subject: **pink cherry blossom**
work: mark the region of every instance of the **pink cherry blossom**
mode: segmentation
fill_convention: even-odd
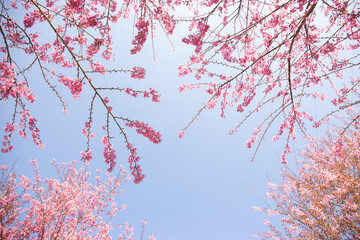
[[[205,109],[215,109],[216,105],[220,104],[220,116],[225,118],[225,111],[235,106],[235,110],[241,118],[236,126],[229,131],[234,134],[245,123],[256,119],[258,125],[263,125],[266,130],[259,135],[256,145],[251,138],[247,143],[247,147],[259,146],[276,122],[280,121],[279,132],[273,139],[277,141],[281,138],[286,139],[285,146],[291,138],[297,138],[296,132],[306,135],[309,127],[318,128],[325,121],[344,111],[348,107],[358,105],[359,79],[353,74],[359,56],[351,58],[351,52],[360,48],[358,29],[360,25],[356,17],[359,13],[358,1],[272,1],[268,2],[256,1],[224,2],[199,0],[188,8],[194,14],[189,20],[189,33],[182,41],[195,47],[193,56],[189,56],[189,61],[179,66],[178,76],[193,75],[193,81],[180,86],[178,91],[183,92],[186,88],[194,89],[216,83],[216,88],[203,88],[210,95],[184,129],[188,129]],[[316,117],[308,107],[313,105],[315,101],[321,101],[321,105],[330,110],[325,115]],[[281,162],[285,162],[286,149]]]
[[[138,32],[134,39],[132,43],[134,46],[133,50],[132,48],[131,50],[131,54],[135,54],[141,51],[144,44],[146,40],[148,34],[149,22],[149,21],[142,18],[140,18],[135,25],[138,30]]]
[[[146,137],[152,142],[156,144],[160,143],[161,139],[161,135],[160,133],[155,131],[152,127],[147,124],[140,122],[137,120],[133,122],[131,122],[125,123],[126,126],[131,127],[135,127],[137,133],[142,135],[145,137]]]
[[[134,78],[141,79],[145,78],[145,76],[146,72],[144,68],[140,67],[134,67],[132,72],[131,73],[131,77]]]
[[[58,178],[50,178],[42,179],[39,172],[39,167],[36,160],[32,159],[31,164],[35,170],[33,179],[23,175],[17,176],[16,172],[9,172],[8,168],[4,165],[0,167],[0,181],[2,188],[0,219],[2,219],[1,236],[7,239],[22,239],[27,238],[36,239],[40,238],[47,239],[54,239],[58,238],[71,239],[112,239],[112,232],[117,226],[110,221],[112,217],[121,210],[125,209],[124,204],[121,208],[116,207],[119,202],[123,184],[127,181],[126,171],[119,167],[119,173],[112,178],[109,174],[103,175],[98,174],[95,178],[95,184],[90,183],[90,173],[85,166],[81,168],[77,167],[76,161],[62,164],[59,166],[53,159],[52,162],[59,174]],[[129,240],[133,239],[133,227],[126,223],[125,226],[119,225],[121,233],[120,239]],[[111,191],[111,197],[108,196]]]
[[[89,1],[82,0],[54,1],[47,0],[42,3],[35,0],[20,0],[6,2],[0,6],[2,14],[2,21],[1,34],[4,40],[0,48],[1,57],[0,66],[0,101],[4,102],[14,108],[14,114],[5,121],[6,128],[2,141],[2,152],[10,152],[14,147],[11,141],[15,131],[24,139],[31,136],[35,144],[42,149],[45,145],[41,141],[37,118],[31,114],[31,105],[27,106],[36,100],[36,93],[31,89],[34,81],[42,81],[59,101],[63,112],[67,112],[67,105],[66,101],[67,93],[61,86],[66,86],[74,98],[78,99],[83,91],[94,94],[87,100],[90,106],[88,118],[81,132],[86,138],[86,149],[81,152],[81,159],[87,162],[92,159],[92,142],[95,130],[99,124],[93,117],[94,108],[99,106],[97,100],[105,113],[105,117],[107,136],[110,136],[110,124],[118,127],[120,137],[128,144],[123,121],[128,122],[121,112],[116,112],[114,107],[109,105],[109,99],[110,91],[123,92],[133,97],[140,97],[149,98],[154,102],[160,102],[160,95],[155,89],[140,90],[125,86],[120,80],[119,86],[107,87],[105,81],[99,81],[99,75],[114,74],[128,74],[133,78],[141,79],[145,78],[146,70],[140,66],[135,67],[110,69],[107,61],[114,59],[113,48],[117,45],[113,41],[113,26],[118,22],[122,21],[126,22],[131,12],[136,19],[135,27],[138,31],[133,41],[133,54],[141,51],[151,30],[151,38],[156,25],[161,25],[164,29],[165,34],[169,35],[173,33],[176,23],[173,16],[169,12],[171,2],[166,3],[159,1],[151,2],[130,2],[123,4],[113,0]],[[116,151],[109,141],[103,150],[103,154],[110,170],[115,167]],[[145,124],[138,127],[137,131],[155,143],[160,142],[160,134]],[[40,74],[39,79],[30,78],[32,71]],[[59,87],[55,80],[60,82]]]

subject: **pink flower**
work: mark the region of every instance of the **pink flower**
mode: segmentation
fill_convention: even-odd
[[[103,145],[106,145],[108,142],[108,140],[106,136],[103,136],[101,141]]]
[[[88,150],[84,152],[82,151],[80,152],[81,156],[81,160],[85,162],[88,161],[89,161],[94,158],[92,156],[92,151],[90,150]]]
[[[161,7],[157,7],[154,12],[155,14],[154,18],[160,20],[164,26],[165,31],[169,34],[172,34],[176,24],[176,22],[173,17],[174,16],[170,16],[169,13],[164,10],[165,9]]]
[[[135,26],[138,30],[138,33],[132,43],[134,46],[134,48],[130,50],[131,54],[135,54],[141,51],[142,48],[146,40],[148,33],[149,22],[147,19],[146,21],[142,18],[140,18],[135,25]]]
[[[87,47],[86,51],[88,56],[87,58],[90,59],[100,50],[100,48],[105,41],[102,39],[96,38],[92,44]]]
[[[103,155],[107,164],[109,164],[108,172],[111,172],[115,166],[116,164],[115,160],[117,157],[116,152],[113,148],[112,144],[109,142],[108,141],[107,146],[104,147],[103,151]]]
[[[58,80],[61,82],[71,90],[71,94],[72,93],[74,98],[78,99],[82,90],[82,86],[83,84],[76,78],[75,80],[71,79],[67,76],[61,75],[60,73]]]
[[[182,85],[178,87],[180,93],[182,93],[185,89],[186,85],[185,87],[185,84]]]
[[[81,13],[82,9],[84,8],[85,0],[69,0],[67,6],[71,9],[76,13]]]
[[[15,9],[17,9],[16,2],[17,1],[11,1],[11,6]]]
[[[4,130],[7,134],[7,132],[13,133],[15,129],[16,124],[7,123],[6,128],[5,126]]]
[[[141,182],[144,179],[145,175],[143,174],[139,164],[138,163],[140,159],[139,155],[138,157],[136,151],[137,149],[133,147],[133,145],[129,143],[128,145],[127,143],[127,148],[130,152],[130,154],[128,158],[128,161],[130,165],[131,174],[134,176],[134,183],[137,184]]]
[[[195,52],[196,53],[198,54],[201,51],[203,43],[202,39],[204,38],[206,33],[210,27],[209,25],[205,24],[205,19],[204,21],[200,21],[196,22],[198,31],[196,34],[190,34],[187,38],[183,38],[182,42],[183,41],[186,44],[190,44],[195,46],[196,47]]]
[[[186,132],[182,131],[178,133],[178,137],[181,139],[185,134],[185,133]]]
[[[107,74],[106,73],[106,69],[102,64],[97,61],[95,63],[91,63],[90,66],[93,70],[95,72],[101,73],[103,75]]]
[[[132,73],[131,71],[131,76],[132,78],[141,79],[145,78],[145,76],[146,72],[144,68],[140,67],[134,67]]]
[[[142,135],[146,137],[152,142],[156,144],[160,143],[161,139],[161,135],[160,133],[155,131],[152,127],[147,124],[140,122],[137,119],[136,121],[127,123],[124,124],[129,127],[133,127],[137,128],[136,131],[137,133]]]
[[[24,23],[25,28],[29,28],[33,26],[35,22],[35,20],[34,16],[29,16],[28,12],[24,17],[23,23]]]
[[[189,64],[181,64],[178,68],[179,70],[179,74],[177,75],[182,76],[184,76],[192,72],[192,70],[193,69],[189,68]]]

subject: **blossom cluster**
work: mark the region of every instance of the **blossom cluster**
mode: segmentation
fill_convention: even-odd
[[[164,28],[167,34],[173,34],[174,28],[175,30],[176,22],[173,16],[169,16],[171,15],[162,7],[157,7],[154,12],[154,19],[159,20],[164,26]]]
[[[11,145],[11,137],[15,130],[15,127],[19,127],[18,134],[23,138],[28,138],[27,134],[26,133],[26,129],[30,130],[33,141],[39,148],[44,148],[45,146],[42,142],[40,138],[40,131],[37,127],[36,125],[37,119],[34,119],[36,118],[30,116],[30,114],[29,110],[25,110],[23,111],[19,111],[19,113],[21,117],[19,121],[19,124],[14,123],[7,123],[6,127],[4,128],[4,132],[7,134],[3,136],[2,146],[3,144],[4,148],[1,149],[1,152],[5,153],[10,151],[13,149],[13,145]]]
[[[78,79],[74,79],[74,80],[67,76],[61,75],[60,73],[58,80],[64,84],[64,85],[68,87],[73,95],[74,98],[79,98],[82,90],[83,83]]]
[[[27,85],[25,81],[19,82],[16,81],[17,77],[17,75],[15,71],[14,72],[15,65],[11,64],[9,64],[5,58],[2,58],[2,60],[0,63],[0,98],[1,100],[6,99],[8,99],[10,95],[12,98],[20,97],[24,96],[26,100],[30,102],[30,103],[34,102],[36,98],[33,92],[31,92]]]
[[[135,54],[141,51],[143,46],[146,41],[147,35],[148,35],[149,21],[142,18],[139,18],[135,26],[138,30],[138,32],[134,39],[132,43],[134,46],[134,48],[130,50],[131,54]]]
[[[152,142],[155,144],[156,144],[160,143],[161,139],[161,135],[160,133],[155,131],[152,127],[147,124],[140,122],[137,120],[135,121],[133,121],[125,123],[126,126],[131,127],[135,127],[137,133],[142,135],[147,138]]]
[[[8,134],[9,135],[4,135],[3,138],[2,145],[5,147],[1,149],[1,152],[5,153],[12,150],[13,148],[13,147],[10,143],[12,133],[16,130],[15,129],[16,124],[7,123],[7,124],[4,130],[6,134],[7,132]]]
[[[113,147],[109,140],[106,136],[103,136],[102,141],[101,141],[104,146],[103,153],[104,159],[105,157],[105,162],[110,165],[109,166],[108,171],[111,172],[115,166],[116,164],[115,160],[117,157],[116,152]]]
[[[140,159],[140,158],[137,154],[136,150],[137,150],[132,144],[128,143],[126,147],[130,152],[130,154],[128,158],[128,161],[130,165],[130,169],[131,173],[134,177],[134,183],[137,184],[141,182],[144,179],[145,175],[143,174],[139,164],[138,163]]]
[[[82,151],[80,152],[81,156],[81,161],[86,162],[88,162],[92,160],[93,159],[92,152],[90,149],[86,151]]]
[[[196,53],[200,53],[201,50],[203,45],[203,40],[202,40],[205,36],[206,32],[209,30],[210,26],[207,24],[206,24],[204,20],[201,20],[196,23],[198,32],[196,34],[192,34],[182,40],[184,43],[193,45],[196,47],[195,52]]]
[[[132,78],[141,79],[145,78],[145,76],[146,72],[144,68],[140,67],[134,67],[132,73],[131,71],[131,76]]]

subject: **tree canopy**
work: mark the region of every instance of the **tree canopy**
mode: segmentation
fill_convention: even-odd
[[[51,119],[39,119],[32,111],[33,104],[41,93],[34,87],[37,81],[43,81],[59,103],[61,112],[67,113],[69,92],[74,99],[82,98],[83,92],[91,93],[86,100],[88,112],[83,118],[84,125],[80,131],[85,138],[83,144],[79,144],[79,159],[86,165],[102,159],[94,159],[93,148],[99,144],[107,167],[107,184],[95,186],[88,183],[87,167],[79,169],[71,164],[58,177],[45,180],[46,188],[39,187],[42,182],[34,159],[35,178],[32,183],[26,176],[20,176],[20,184],[16,183],[17,175],[15,171],[8,171],[9,166],[2,166],[1,195],[1,236],[32,238],[36,235],[42,238],[52,238],[56,236],[84,236],[90,232],[102,239],[114,225],[103,222],[102,217],[94,214],[106,214],[92,205],[84,205],[84,210],[74,210],[68,205],[86,199],[95,201],[93,196],[115,192],[124,175],[118,175],[111,180],[111,173],[117,164],[126,162],[134,183],[139,184],[145,177],[141,165],[137,140],[133,138],[132,130],[156,145],[162,143],[162,134],[143,119],[133,118],[117,107],[118,96],[127,96],[127,103],[140,97],[158,104],[162,94],[151,87],[137,88],[123,81],[109,83],[104,79],[108,76],[120,76],[136,81],[145,79],[150,69],[145,69],[141,62],[133,66],[116,64],[114,49],[125,44],[115,42],[113,37],[120,25],[132,25],[132,32],[120,33],[132,37],[127,56],[138,54],[152,47],[152,58],[156,61],[156,41],[159,36],[167,38],[170,44],[180,49],[191,46],[194,51],[187,56],[188,61],[174,66],[184,83],[179,86],[179,92],[200,89],[208,96],[190,119],[184,119],[184,127],[178,130],[178,137],[183,138],[205,110],[217,109],[222,119],[229,115],[237,121],[228,133],[233,134],[253,123],[257,126],[244,142],[247,148],[254,148],[252,161],[269,137],[282,143],[281,163],[287,164],[286,155],[296,150],[290,145],[303,138],[311,144],[305,157],[309,162],[301,162],[300,175],[287,168],[283,173],[284,181],[281,187],[273,187],[283,195],[269,193],[278,205],[274,212],[290,217],[283,221],[286,235],[291,238],[358,238],[358,197],[354,193],[359,186],[350,183],[356,181],[359,156],[358,126],[360,115],[358,111],[360,79],[358,75],[360,55],[360,1],[342,0],[232,0],[154,0],[126,1],[110,0],[0,0],[0,103],[12,113],[3,116],[2,156],[17,149],[13,139],[16,134],[23,138],[31,138],[38,148],[45,147],[39,122]],[[326,122],[335,122],[338,115],[349,118],[336,128],[336,140],[322,138],[321,145],[312,139],[312,128],[319,128]],[[276,238],[282,234],[270,224],[271,231],[262,235]],[[121,238],[132,238],[132,228],[128,226]],[[317,103],[322,104],[321,116],[311,107]],[[127,159],[119,159],[118,155],[124,148],[127,152]],[[101,132],[101,144],[94,141],[95,132]],[[101,205],[114,199],[103,197],[97,204]],[[46,207],[55,214],[51,217],[43,215]],[[94,117],[95,112],[102,112],[102,121]],[[114,145],[115,138],[123,141],[123,146]],[[324,221],[324,216],[332,216],[333,222]],[[106,213],[112,215],[116,209],[115,205]],[[32,77],[34,72],[40,73],[41,79]],[[135,110],[141,112],[145,108],[139,104]],[[174,44],[173,39],[178,37],[183,40]],[[22,213],[30,217],[20,220]],[[36,219],[41,216],[42,228]],[[304,216],[304,211],[316,217]],[[94,230],[85,230],[91,225]],[[72,194],[79,191],[84,195]],[[66,199],[59,199],[64,193]],[[85,222],[84,229],[79,226]]]

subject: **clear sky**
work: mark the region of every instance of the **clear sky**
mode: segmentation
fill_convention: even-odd
[[[180,42],[178,31],[172,39],[177,50],[173,52],[171,46],[162,33],[158,33],[155,43],[155,49],[158,63],[153,62],[151,42],[146,43],[144,51],[134,57],[130,55],[132,32],[131,24],[128,20],[129,26],[118,26],[115,30],[114,45],[116,61],[108,64],[110,69],[115,68],[130,69],[134,66],[144,66],[147,71],[146,79],[138,80],[124,74],[100,75],[94,81],[105,85],[132,86],[142,89],[154,88],[162,94],[160,103],[153,103],[147,99],[137,98],[111,93],[110,103],[121,116],[146,122],[162,134],[164,140],[158,145],[154,145],[130,128],[128,133],[140,156],[142,168],[146,175],[145,181],[138,185],[128,182],[124,187],[125,192],[119,205],[127,204],[128,208],[116,216],[112,221],[117,224],[126,221],[135,226],[135,233],[140,233],[140,223],[143,218],[148,222],[145,235],[154,234],[158,240],[219,240],[250,239],[253,232],[266,230],[263,221],[265,214],[251,209],[252,206],[265,206],[266,185],[269,180],[279,182],[280,158],[284,142],[271,142],[272,134],[267,137],[254,162],[250,162],[254,149],[246,149],[245,144],[253,129],[263,116],[257,115],[259,119],[254,119],[243,126],[237,134],[230,136],[227,131],[238,124],[243,116],[232,109],[227,111],[227,117],[223,120],[219,115],[219,109],[204,112],[181,140],[177,134],[192,118],[207,99],[202,90],[189,90],[182,94],[178,92],[177,87],[192,78],[178,78],[177,73],[177,66],[186,61],[193,49]],[[54,95],[42,80],[39,72],[34,71],[30,81],[30,86],[37,96],[37,101],[31,105],[32,114],[37,118],[43,142],[47,147],[43,150],[38,149],[30,140],[24,140],[16,135],[13,140],[14,150],[10,153],[0,155],[2,162],[15,164],[18,173],[33,176],[28,163],[32,157],[38,160],[41,174],[45,177],[55,176],[55,171],[51,168],[50,159],[55,158],[59,163],[80,159],[80,151],[86,150],[86,139],[80,132],[87,120],[91,94],[85,87],[80,99],[73,99],[67,88],[57,83],[69,105],[69,114],[63,114],[59,103]],[[100,127],[105,123],[105,111],[98,104],[95,110],[95,120],[94,131],[96,136],[92,142],[94,157],[91,167],[106,170],[108,166],[103,162],[101,138],[104,134]],[[128,152],[125,147],[116,127],[113,126],[114,145],[118,156],[117,162],[128,168],[127,159]],[[2,127],[11,115],[11,106],[3,102],[0,106]]]

